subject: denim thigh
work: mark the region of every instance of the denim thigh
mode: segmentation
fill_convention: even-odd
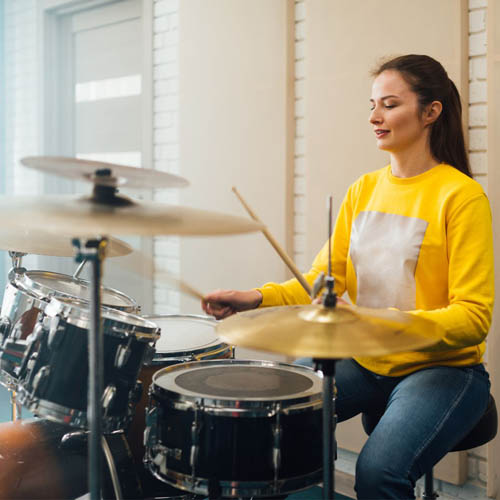
[[[482,364],[470,367],[449,367],[441,366],[424,369],[400,378],[388,396],[386,409],[378,424],[367,441],[358,459],[356,477],[356,488],[359,498],[371,499],[382,498],[414,498],[413,490],[416,480],[429,470],[474,427],[483,414],[488,404],[490,381]]]

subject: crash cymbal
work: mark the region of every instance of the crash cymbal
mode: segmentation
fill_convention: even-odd
[[[97,185],[113,187],[151,188],[175,188],[189,186],[188,181],[181,177],[161,171],[127,166],[97,161],[84,160],[75,158],[65,157],[37,156],[39,157],[26,157],[20,160],[24,166],[44,172],[77,180],[89,182]]]
[[[357,356],[377,356],[419,349],[435,344],[444,336],[444,330],[436,323],[411,314],[387,309],[371,309],[347,305],[339,304],[334,309],[328,309],[321,305],[288,306],[265,308],[239,313],[224,320],[217,325],[217,330],[222,339],[237,346],[279,353],[296,357],[304,356],[308,357],[333,359]]]
[[[262,224],[245,218],[228,215],[222,213],[186,207],[174,206],[153,202],[134,200],[124,196],[114,196],[111,204],[96,201],[94,197],[58,196],[38,196],[12,197],[0,197],[0,213],[2,213],[2,227],[15,229],[20,226],[29,229],[42,227],[49,232],[65,235],[71,234],[75,237],[89,237],[113,235],[138,235],[142,236],[165,235],[217,235],[252,232],[262,229]]]
[[[72,257],[75,253],[72,244],[73,235],[68,235],[52,234],[44,230],[32,228],[33,229],[24,229],[18,226],[16,229],[10,228],[0,227],[0,249],[4,250],[29,254],[44,255],[62,257]],[[129,254],[134,250],[125,241],[110,237],[106,251],[106,256],[111,257],[124,256]]]

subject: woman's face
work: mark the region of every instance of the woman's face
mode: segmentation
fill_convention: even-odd
[[[369,120],[372,125],[376,138],[378,148],[393,153],[398,153],[408,149],[420,142],[426,143],[428,131],[427,125],[419,109],[417,94],[412,91],[399,72],[394,70],[386,70],[376,77],[372,86],[372,93],[370,101],[371,109]]]

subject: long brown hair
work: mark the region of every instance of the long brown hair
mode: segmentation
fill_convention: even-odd
[[[430,142],[431,152],[435,158],[441,162],[451,165],[472,178],[468,156],[466,151],[462,123],[462,107],[458,90],[441,64],[430,56],[410,54],[394,58],[384,62],[371,73],[375,77],[387,70],[393,70],[398,71],[410,86],[413,92],[417,94],[421,111],[429,104],[434,101],[440,101],[442,105],[442,111],[439,117],[432,125],[430,136]]]

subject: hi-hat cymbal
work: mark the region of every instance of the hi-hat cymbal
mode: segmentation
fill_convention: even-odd
[[[255,221],[217,212],[145,201],[133,200],[124,196],[115,196],[112,204],[97,202],[94,197],[58,196],[33,196],[11,197],[0,197],[0,213],[2,213],[2,227],[7,228],[24,227],[28,229],[43,227],[47,232],[65,235],[70,234],[76,237],[90,237],[112,235],[137,235],[142,236],[165,235],[220,235],[251,232],[261,230],[263,226]]]
[[[26,157],[20,160],[24,166],[48,173],[69,178],[75,180],[90,182],[96,185],[115,187],[126,186],[126,187],[150,189],[155,188],[175,188],[188,186],[190,182],[179,176],[156,170],[126,166],[104,162],[78,159],[77,158],[63,157],[40,156],[38,157]],[[107,175],[97,175],[96,172],[107,173]]]
[[[217,325],[217,330],[222,339],[237,346],[279,353],[296,357],[307,357],[332,359],[359,356],[377,356],[424,348],[437,343],[444,335],[444,330],[436,323],[411,314],[387,309],[374,309],[338,304],[335,309],[328,309],[321,305],[271,307],[239,313],[224,320]]]
[[[67,235],[53,234],[41,229],[24,229],[20,227],[15,229],[0,227],[0,249],[10,251],[29,254],[44,255],[62,257],[72,257],[75,252],[72,242],[73,235]],[[124,241],[110,237],[106,251],[106,257],[111,257],[124,256],[130,254],[134,249]]]

